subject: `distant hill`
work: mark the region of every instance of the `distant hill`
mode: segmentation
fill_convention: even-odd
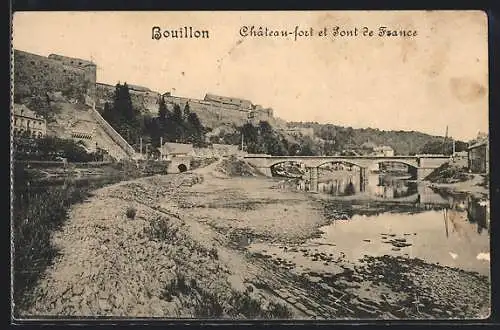
[[[415,131],[389,130],[381,130],[374,128],[365,128],[357,129],[330,124],[322,124],[314,122],[289,122],[288,127],[307,128],[312,128],[315,137],[330,143],[340,146],[344,149],[362,149],[364,145],[368,144],[381,146],[383,145],[392,147],[396,154],[404,155],[420,153],[440,153],[441,151],[444,136],[437,136]],[[464,141],[456,141],[456,151],[460,151],[465,149],[467,145]],[[452,142],[449,139],[446,144],[449,150]]]

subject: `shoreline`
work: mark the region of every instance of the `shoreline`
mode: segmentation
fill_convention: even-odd
[[[480,185],[484,179],[482,175],[475,174],[471,180],[461,182],[451,183],[439,183],[424,181],[428,187],[435,188],[445,190],[450,193],[461,194],[470,194],[474,197],[480,199],[489,199],[489,188]]]
[[[256,239],[287,246],[301,243],[317,234],[318,229],[331,221],[321,215],[321,206],[314,197],[306,194],[287,193],[277,189],[269,189],[275,184],[273,180],[212,175],[216,164],[206,168],[179,175],[160,175],[117,183],[97,190],[87,202],[73,206],[67,222],[62,230],[54,234],[54,241],[62,253],[34,291],[34,305],[26,312],[32,315],[60,315],[79,316],[92,315],[115,316],[243,318],[280,318],[305,319],[354,318],[359,315],[383,317],[389,319],[412,316],[410,311],[395,316],[394,307],[382,305],[375,297],[362,298],[361,289],[344,285],[350,282],[362,287],[371,281],[377,293],[380,279],[369,279],[352,278],[350,264],[339,262],[335,267],[339,269],[338,276],[346,278],[338,283],[326,274],[294,273],[273,258],[264,258],[247,250],[246,246]],[[475,305],[456,312],[456,317],[469,316],[477,312]],[[135,219],[127,219],[125,211],[129,206],[138,210]],[[434,269],[437,277],[442,266],[424,263],[421,267]],[[407,299],[404,293],[390,293],[396,300]],[[401,260],[396,263],[398,267],[417,262],[411,260]],[[463,276],[454,270],[443,268],[448,273]],[[464,275],[468,281],[476,281],[472,275]],[[333,300],[344,300],[340,305],[331,304]],[[443,316],[448,315],[441,306]],[[394,262],[385,259],[379,262]]]

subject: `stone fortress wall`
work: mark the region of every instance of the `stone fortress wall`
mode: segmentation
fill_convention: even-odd
[[[48,92],[60,91],[63,95],[69,99],[73,99],[81,103],[88,103],[95,97],[96,75],[96,66],[92,62],[79,59],[52,54],[46,57],[18,50],[14,50],[14,96],[18,103],[23,103],[23,99],[30,98],[36,96],[45,98]]]
[[[138,109],[143,113],[150,113],[156,115],[158,114],[158,102],[161,95],[157,92],[151,90],[145,87],[132,85],[128,85],[132,103],[134,107]],[[103,83],[96,83],[96,107],[99,109],[104,109],[104,104],[107,102],[112,103],[116,86]]]
[[[47,93],[59,92],[71,102],[93,106],[101,112],[106,102],[112,102],[115,86],[96,82],[96,65],[91,61],[54,54],[47,57],[18,50],[14,50],[14,78],[16,102],[23,103],[23,97],[27,99],[36,96],[46,98]],[[169,93],[161,94],[148,88],[129,84],[130,93],[133,105],[143,113],[149,113],[155,117],[158,113],[158,99],[163,96],[170,110],[175,102],[183,108],[188,101],[192,111],[196,112],[204,126],[212,128],[226,124],[243,125],[249,121],[255,124],[262,120],[275,124],[276,120],[273,116],[273,110],[259,105],[255,105],[249,100],[207,94],[203,99],[197,99],[174,96]]]
[[[193,112],[196,112],[204,126],[213,128],[221,125],[230,124],[241,126],[249,121],[254,124],[260,121],[267,121],[274,125],[273,109],[265,109],[258,105],[253,105],[250,101],[207,94],[203,100],[197,99],[174,96],[168,93],[162,95],[171,110],[174,104],[179,104],[182,110],[187,102]]]

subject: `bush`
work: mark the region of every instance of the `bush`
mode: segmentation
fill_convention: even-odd
[[[136,215],[137,210],[136,209],[132,207],[128,207],[126,211],[126,214],[127,218],[132,219],[134,219]]]

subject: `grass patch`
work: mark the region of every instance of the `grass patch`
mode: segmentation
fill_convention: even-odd
[[[128,219],[134,219],[136,215],[137,210],[135,209],[137,208],[132,207],[128,207],[126,211],[126,215]]]
[[[252,297],[250,290],[243,292],[231,291],[229,299],[223,298],[198,286],[196,279],[187,280],[183,274],[176,273],[176,277],[169,282],[162,293],[161,298],[167,301],[172,301],[174,296],[179,297],[182,295],[187,296],[196,302],[194,305],[194,316],[198,318],[219,318],[224,316],[239,317],[250,319],[288,319],[292,317],[292,313],[285,305],[270,301],[264,309],[264,301]]]
[[[144,229],[145,232],[151,240],[161,241],[163,240],[168,241],[173,241],[177,236],[179,229],[177,226],[171,223],[164,217],[159,216],[150,222],[150,226]]]
[[[36,185],[34,181],[35,173],[25,171],[25,167],[17,163],[14,169],[14,188],[12,193],[13,203],[13,232],[14,239],[13,246],[14,252],[13,267],[15,315],[18,315],[19,311],[28,307],[31,302],[31,293],[44,272],[58,254],[56,247],[52,245],[51,238],[52,233],[63,225],[67,217],[67,212],[72,205],[82,201],[89,197],[91,191],[107,184],[118,182],[121,178],[113,178],[109,180],[89,181],[84,184],[71,180],[65,180],[64,184],[52,185]]]
[[[471,175],[468,174],[466,169],[451,163],[444,163],[428,175],[425,180],[435,183],[450,183],[463,182],[471,179]]]

